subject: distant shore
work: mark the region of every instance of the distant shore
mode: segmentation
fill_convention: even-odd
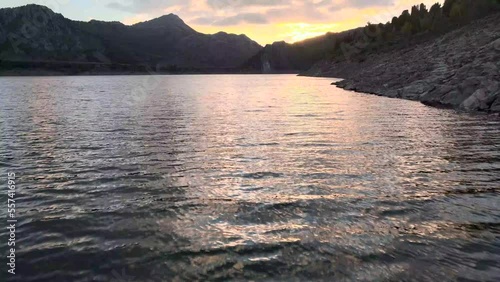
[[[111,71],[75,72],[64,72],[49,70],[41,69],[43,70],[33,69],[18,69],[14,70],[0,71],[0,77],[15,77],[38,76],[108,76],[137,75],[191,75],[218,74],[262,74],[259,72],[244,71],[236,72],[223,71],[215,72],[191,71],[181,72],[146,72],[148,71],[141,72]],[[297,74],[297,72],[283,72],[283,74]]]
[[[165,67],[160,67],[145,65],[117,64],[108,64],[80,62],[34,62],[24,61],[22,62],[0,61],[0,77],[5,76],[75,76],[126,75],[173,75],[196,74],[262,74],[261,70],[233,68],[181,68],[173,66]],[[287,71],[277,71],[276,74],[297,74],[300,72],[293,70]]]
[[[0,76],[64,76],[93,75],[97,76],[102,75],[170,75],[193,74],[257,74],[261,72],[253,70],[249,70],[234,68],[204,68],[168,66],[137,64],[112,64],[88,62],[63,62],[55,61],[51,62],[43,61],[0,61]],[[281,72],[284,73],[298,73],[296,72]]]

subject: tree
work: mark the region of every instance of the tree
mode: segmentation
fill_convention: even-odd
[[[442,11],[445,16],[450,16],[451,11],[453,6],[459,0],[445,0],[444,4],[443,5]]]
[[[460,1],[459,2],[455,2],[452,7],[450,14],[450,19],[455,22],[462,22],[466,20],[467,8],[464,2]]]
[[[393,30],[400,30],[400,25],[398,17],[393,17],[391,23],[392,28],[393,26]]]
[[[406,21],[401,30],[404,34],[411,35],[413,30],[413,25],[410,23],[412,22]]]
[[[411,17],[414,18],[419,17],[420,15],[419,7],[415,5],[415,6],[412,7],[411,12]]]
[[[441,7],[440,3],[435,3],[431,8],[429,12],[430,15],[433,20],[439,17],[441,17],[442,13]]]
[[[411,23],[413,28],[413,32],[416,33],[420,31],[421,30],[420,25],[420,12],[418,6],[416,6],[416,5],[412,7],[411,14]]]
[[[411,16],[408,10],[404,10],[400,16],[399,15],[398,22],[398,30],[402,30],[402,29],[407,22],[411,22]]]
[[[426,16],[420,19],[420,24],[422,31],[427,31],[432,30],[433,24],[432,18],[431,18],[430,14],[427,14]]]
[[[428,13],[428,11],[425,4],[421,3],[423,4],[420,4],[419,13],[420,11],[420,18],[424,18]]]

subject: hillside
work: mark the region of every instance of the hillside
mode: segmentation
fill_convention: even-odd
[[[300,42],[291,44],[282,41],[266,45],[260,52],[255,55],[243,65],[243,69],[252,69],[262,71],[262,73],[269,73],[293,71],[304,71],[310,68],[315,63],[330,56],[330,52],[335,49],[340,41],[357,33],[360,29],[338,33],[329,33],[325,35]]]
[[[473,21],[500,10],[500,0],[446,0],[442,6],[438,3],[428,8],[423,4],[414,6],[409,10],[405,10],[399,16],[395,16],[390,22],[375,24],[369,23],[364,27],[338,33],[328,33],[322,36],[291,44],[283,42],[276,42],[266,46],[257,54],[244,64],[243,68],[256,70],[266,73],[289,71],[303,72],[307,75],[311,75],[311,72],[306,72],[315,64],[321,61],[336,62],[353,61],[362,62],[372,55],[387,52],[393,52],[436,39]]]
[[[174,68],[199,68],[222,69],[238,67],[261,49],[260,45],[243,35],[220,33],[209,35],[197,32],[183,22],[178,16],[171,14],[155,19],[130,26],[117,22],[105,22],[99,21],[81,22],[69,20],[45,7],[37,5],[29,5],[20,7],[0,9],[0,60],[12,62],[65,62],[111,64],[146,65],[157,67]]]
[[[417,100],[430,105],[476,111],[500,112],[500,12],[476,21],[436,39],[396,51],[373,54],[362,61],[321,62],[308,72],[315,75],[346,78],[342,81],[335,84],[340,87],[351,90],[391,97]]]

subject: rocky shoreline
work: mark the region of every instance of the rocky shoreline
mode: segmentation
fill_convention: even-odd
[[[349,90],[396,98],[416,100],[428,105],[471,111],[500,112],[500,13],[495,13],[437,38],[417,45],[390,52],[372,54],[362,61],[355,62],[351,61],[333,62],[324,61],[317,64],[303,75],[344,78],[344,80],[333,83],[339,87]]]

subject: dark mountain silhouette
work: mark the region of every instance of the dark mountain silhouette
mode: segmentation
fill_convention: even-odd
[[[309,69],[315,63],[319,61],[332,56],[335,51],[340,47],[340,43],[361,32],[362,28],[351,30],[339,33],[328,33],[325,35],[291,44],[281,41],[266,45],[260,52],[255,55],[243,65],[243,69],[252,69],[261,71],[264,73],[304,71]]]
[[[67,62],[113,64],[146,65],[154,67],[185,68],[198,68],[221,69],[238,67],[259,51],[262,47],[244,35],[221,33],[211,35],[199,33],[184,23],[178,16],[171,14],[130,26],[117,22],[106,22],[93,20],[89,22],[82,22],[69,20],[45,7],[37,5],[28,5],[20,7],[0,9],[0,60],[4,61],[39,62]]]

